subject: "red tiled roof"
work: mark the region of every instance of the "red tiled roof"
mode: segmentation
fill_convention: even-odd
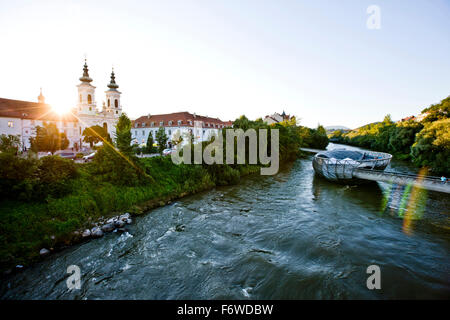
[[[175,127],[180,126],[177,121],[181,120],[181,126],[188,126],[193,127],[195,121],[203,121],[203,127],[209,128],[214,128],[212,125],[214,124],[217,129],[219,124],[220,126],[227,127],[232,125],[232,122],[230,121],[225,122],[217,118],[214,118],[197,115],[192,114],[188,112],[176,112],[178,113],[162,114],[141,116],[132,122],[134,128],[136,123],[138,127],[142,127],[143,122],[145,127],[152,127],[151,124],[153,122],[155,127],[159,127],[162,120],[164,127]],[[172,121],[171,125],[168,121]],[[188,122],[191,121],[191,123]]]
[[[34,120],[55,121],[71,121],[75,122],[77,121],[76,117],[71,114],[61,115],[52,110],[49,104],[47,104],[16,100],[10,99],[0,98],[0,117],[4,117],[26,119]]]

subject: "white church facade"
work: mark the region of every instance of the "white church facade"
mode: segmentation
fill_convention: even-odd
[[[78,91],[78,100],[76,105],[69,114],[57,114],[45,101],[42,91],[38,97],[38,102],[23,101],[10,99],[0,98],[0,134],[13,135],[19,136],[22,143],[22,148],[26,149],[30,148],[30,137],[34,137],[36,133],[36,127],[41,126],[45,123],[55,123],[60,132],[64,132],[69,140],[69,148],[79,149],[81,147],[88,147],[89,143],[84,143],[82,134],[85,128],[97,125],[105,127],[113,140],[115,133],[115,126],[122,112],[122,106],[120,100],[121,93],[117,89],[119,87],[115,81],[115,75],[113,70],[105,94],[105,100],[100,111],[97,108],[95,97],[95,91],[96,87],[91,84],[92,80],[89,76],[87,63],[85,61],[82,77],[78,80],[82,81],[77,85]]]

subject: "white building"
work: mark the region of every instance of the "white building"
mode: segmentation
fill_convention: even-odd
[[[156,143],[156,133],[160,127],[164,127],[166,135],[169,137],[168,145],[172,147],[172,139],[182,136],[184,143],[192,133],[195,142],[199,142],[209,140],[213,135],[217,135],[222,128],[231,127],[232,123],[231,121],[225,122],[217,118],[201,116],[187,112],[177,112],[177,113],[150,115],[142,116],[133,121],[131,130],[132,136],[132,143],[142,146],[146,145],[149,134],[152,134],[153,139]]]
[[[266,115],[263,121],[268,124],[272,124],[281,122],[285,120],[290,120],[291,118],[291,116],[290,115],[286,115],[284,111],[282,112],[284,113],[280,114],[276,112],[274,114],[270,115]]]
[[[110,82],[107,86],[109,88],[105,92],[105,96],[106,102],[104,102],[101,111],[97,110],[95,99],[95,87],[91,84],[92,80],[89,76],[86,61],[83,70],[83,75],[80,79],[81,83],[77,85],[78,91],[78,100],[77,105],[69,114],[59,114],[52,110],[51,106],[45,103],[45,99],[41,92],[38,98],[38,102],[32,102],[0,98],[0,134],[6,134],[19,135],[22,142],[23,147],[30,148],[29,138],[35,136],[37,126],[43,126],[44,122],[49,123],[55,123],[60,132],[65,132],[69,142],[69,148],[78,148],[81,146],[88,146],[89,144],[83,142],[83,130],[87,127],[98,125],[106,128],[111,137],[114,138],[115,130],[115,125],[122,112],[122,107],[120,101],[121,92],[117,90],[118,86],[115,81],[114,71],[112,71]]]

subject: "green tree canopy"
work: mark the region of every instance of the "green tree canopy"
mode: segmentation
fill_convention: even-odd
[[[167,145],[168,138],[165,132],[165,128],[164,127],[160,127],[156,133],[156,140],[158,143],[158,150],[161,155],[162,153],[162,152],[165,148],[166,150],[166,143]]]
[[[58,150],[62,150],[67,148],[69,144],[69,140],[67,138],[65,133],[59,131],[55,123],[44,123],[42,127],[37,125],[36,130],[36,136],[30,138],[31,149],[37,152],[39,151],[50,152],[53,154]]]
[[[82,134],[83,136],[83,141],[90,144],[91,149],[92,148],[94,144],[105,140],[110,142],[111,140],[110,136],[105,128],[97,125],[89,127],[88,127],[84,129]]]
[[[132,153],[133,147],[131,144],[132,137],[131,132],[131,121],[125,113],[122,113],[116,125],[116,145],[119,150],[124,154],[129,155]]]
[[[431,106],[423,110],[422,113],[428,113],[428,115],[424,118],[422,122],[426,123],[435,121],[449,118],[450,116],[450,96],[446,97],[448,98],[443,99],[440,103],[431,105]]]
[[[153,136],[151,131],[149,134],[145,148],[143,151],[149,154],[154,152],[155,148],[155,147],[153,146],[154,142]]]
[[[1,135],[0,136],[0,151],[3,152],[16,154],[21,144],[19,135],[7,135],[3,134]]]
[[[450,174],[450,126],[450,118],[448,118],[429,123],[426,123],[424,127],[417,135],[416,140],[411,149],[411,153],[413,160],[417,165],[431,167],[433,172],[440,174],[442,173],[448,175]]]

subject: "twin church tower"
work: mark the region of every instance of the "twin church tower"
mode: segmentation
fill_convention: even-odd
[[[88,127],[96,125],[103,126],[113,137],[116,122],[122,113],[122,108],[120,100],[121,92],[118,91],[118,86],[115,80],[114,69],[111,74],[110,83],[107,85],[108,89],[105,93],[106,102],[104,101],[100,112],[97,108],[95,97],[95,89],[97,88],[90,83],[94,80],[89,77],[89,72],[86,60],[83,69],[83,75],[78,79],[82,82],[77,85],[78,91],[78,100],[77,105],[74,109],[74,112],[80,120],[82,127]]]

